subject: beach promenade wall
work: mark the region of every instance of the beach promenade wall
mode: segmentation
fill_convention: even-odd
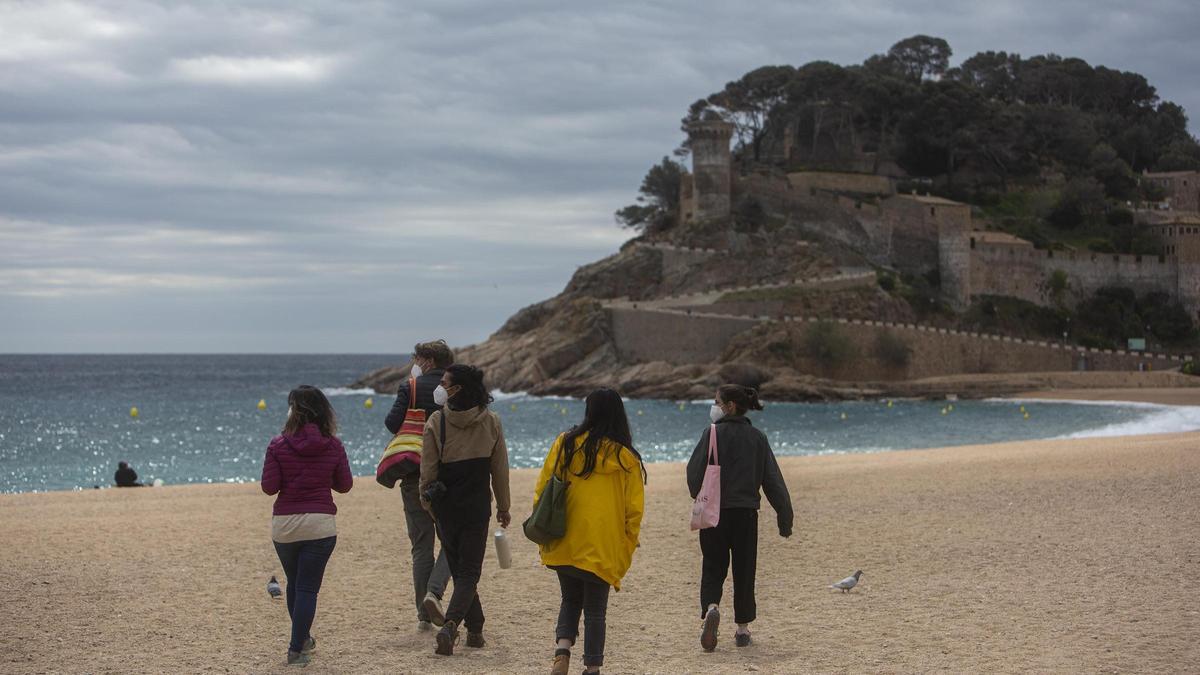
[[[907,380],[968,373],[1062,372],[1081,369],[1092,370],[1133,371],[1142,363],[1157,371],[1178,368],[1183,361],[1182,357],[1084,348],[1059,343],[957,331],[918,325],[859,320],[833,319],[839,338],[849,344],[856,356],[837,368],[808,358],[803,342],[807,327],[820,319],[797,317],[747,317],[669,309],[653,310],[609,307],[613,337],[619,356],[627,362],[661,361],[677,364],[716,362],[737,337],[772,319],[797,328],[777,346],[773,335],[772,346],[787,354],[792,366],[802,371],[842,380]],[[886,332],[902,340],[912,351],[907,366],[886,365],[875,354],[879,337]]]

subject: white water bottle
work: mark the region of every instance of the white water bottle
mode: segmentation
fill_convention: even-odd
[[[510,543],[503,529],[497,529],[494,534],[494,542],[500,569],[507,569],[511,567],[512,561]]]

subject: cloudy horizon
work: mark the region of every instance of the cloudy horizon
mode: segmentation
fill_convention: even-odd
[[[613,211],[633,201],[644,171],[679,144],[679,121],[693,102],[757,66],[825,60],[855,64],[913,33],[946,38],[958,63],[981,50],[1059,54],[1145,75],[1161,96],[1187,108],[1195,134],[1200,97],[1193,82],[1200,60],[1191,45],[1200,17],[1189,2],[1157,1],[1131,9],[1119,3],[960,3],[945,11],[933,2],[908,3],[902,11],[872,0],[835,8],[778,1],[749,9],[716,2],[611,3],[575,8],[552,2],[238,2],[0,2],[0,316],[0,352],[79,352],[394,353],[433,336],[461,345],[484,339],[517,309],[557,294],[578,266],[612,253],[633,234],[613,223]]]

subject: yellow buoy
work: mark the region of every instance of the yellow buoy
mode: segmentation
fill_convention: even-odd
[[[1030,417],[1029,413],[1025,412],[1023,416],[1024,418],[1024,419],[1028,420]]]
[[[642,410],[638,410],[637,413],[638,416],[640,416],[644,415],[644,411]]]
[[[846,420],[847,418],[847,414],[843,412],[842,414],[841,412],[840,419],[842,420]]]
[[[678,407],[681,412],[685,410],[686,406],[684,403],[679,403]]]
[[[564,416],[568,414],[568,410],[564,407],[565,408],[561,408],[560,411],[561,415],[565,415]]]
[[[1020,406],[1020,412],[1025,413],[1026,411],[1025,407],[1023,406],[1024,405]]]
[[[893,402],[892,400],[888,400],[887,402],[887,406],[888,408],[892,408],[893,406]]]
[[[130,409],[130,413],[131,418],[138,418],[139,414],[139,409],[135,406]]]
[[[955,409],[954,408],[953,404],[951,404],[947,406],[948,411],[952,411],[951,412]]]
[[[373,403],[373,398],[368,397],[364,402],[364,407],[368,409],[369,409],[373,408],[374,402]]]
[[[940,412],[941,412],[942,415],[946,415],[948,412],[949,411],[945,408],[942,408]]]
[[[517,410],[517,406],[514,402],[514,404],[510,404],[510,410],[515,412]]]
[[[260,400],[257,404],[257,409],[261,411],[266,410],[267,406],[265,399],[260,399]]]

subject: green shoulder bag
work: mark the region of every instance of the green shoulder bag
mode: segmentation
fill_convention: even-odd
[[[540,545],[548,544],[563,537],[566,530],[566,492],[569,484],[553,474],[544,487],[531,514],[523,523],[523,531],[527,538]]]

